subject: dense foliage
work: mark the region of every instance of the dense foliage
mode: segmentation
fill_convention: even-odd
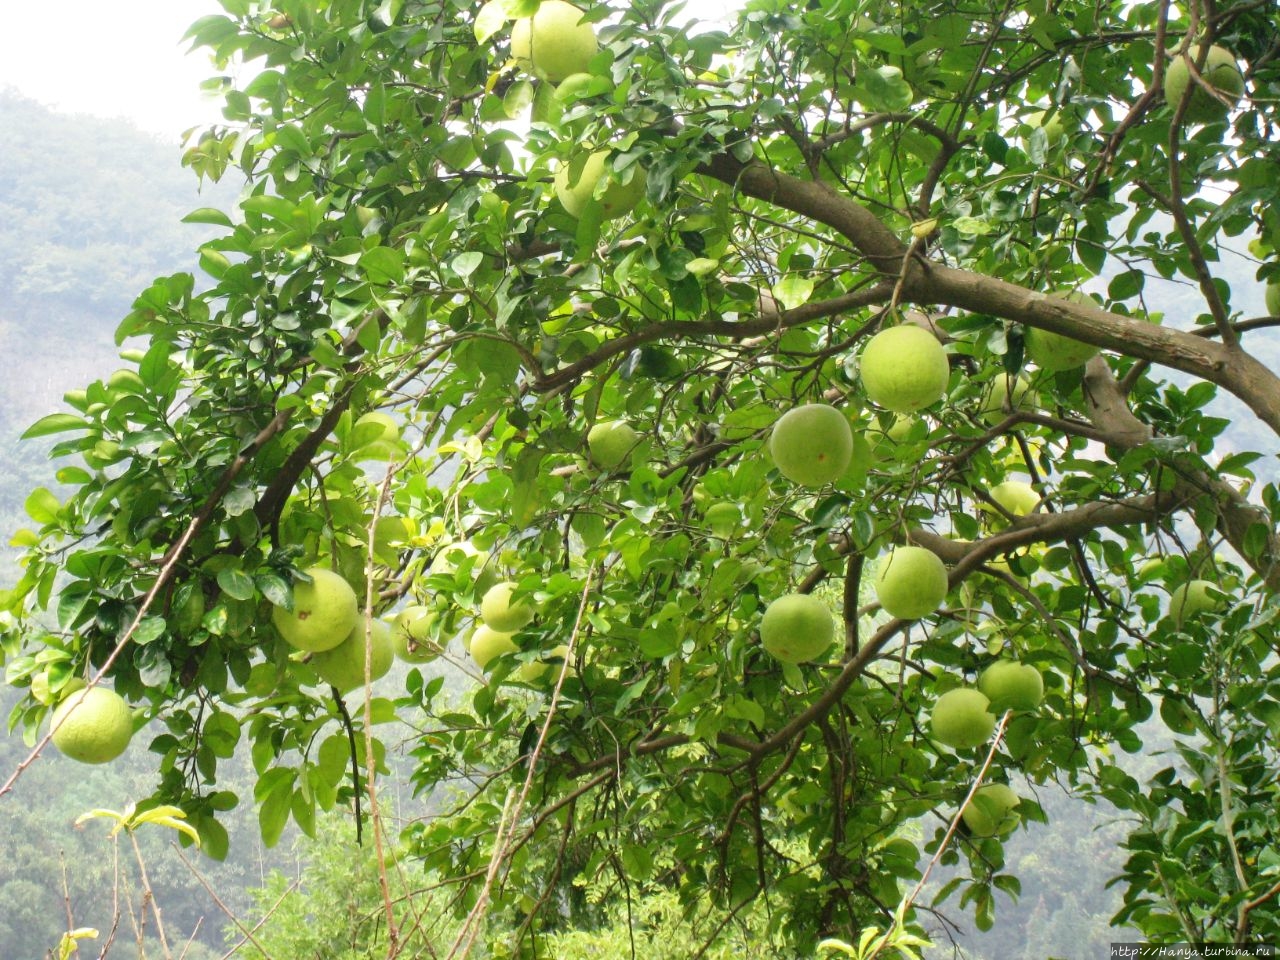
[[[28,433],[54,437],[69,495],[31,494],[23,576],[5,595],[7,680],[31,691],[11,719],[34,733],[71,677],[103,669],[116,690],[147,710],[160,801],[183,806],[212,856],[227,849],[219,815],[240,799],[217,784],[220,763],[247,751],[259,776],[253,792],[265,841],[362,791],[384,763],[376,726],[398,715],[418,727],[412,783],[452,804],[402,837],[458,916],[489,903],[514,931],[493,948],[514,956],[593,908],[580,891],[657,887],[728,926],[745,911],[765,910],[777,948],[799,951],[888,922],[978,775],[986,750],[946,748],[928,735],[931,705],[1003,654],[1039,669],[1047,691],[1039,710],[1008,715],[988,779],[1083,782],[1134,817],[1121,918],[1154,939],[1262,940],[1278,932],[1276,634],[1280,501],[1274,459],[1214,447],[1227,422],[1205,410],[1219,388],[1241,400],[1259,428],[1280,434],[1273,319],[1256,317],[1280,242],[1271,108],[1280,80],[1274,10],[1256,5],[904,3],[891,8],[752,0],[732,27],[687,26],[662,2],[588,6],[602,43],[586,75],[554,87],[509,64],[510,18],[534,12],[529,0],[475,7],[442,0],[324,3],[227,1],[190,34],[224,65],[245,59],[257,69],[242,89],[225,80],[227,127],[206,131],[185,159],[204,178],[241,170],[249,183],[234,210],[200,209],[187,218],[224,230],[200,250],[207,292],[188,273],[157,278],[118,326],[137,367],[88,388]],[[429,639],[456,660],[487,587],[509,579],[537,613],[462,706],[415,668],[402,688],[350,706],[329,696],[270,623],[303,567],[338,570],[376,614],[425,605]],[[946,344],[950,377],[943,400],[902,421],[865,398],[857,355],[878,327],[919,323]],[[852,467],[833,483],[804,488],[781,476],[767,450],[771,425],[790,407],[818,400],[840,408],[855,432]],[[1163,102],[1161,75],[1189,32],[1233,50],[1244,70],[1247,97],[1208,124],[1183,123],[1187,102]],[[909,539],[949,564],[947,604],[918,622],[886,618],[867,593],[879,554]],[[816,663],[782,663],[762,650],[758,625],[772,600],[795,591],[828,599],[844,629]],[[993,922],[993,890],[1018,891],[998,838],[961,833],[942,860],[964,864],[944,905]],[[608,149],[607,179],[646,189],[635,211],[609,220],[601,197],[570,216],[551,183],[559,164]],[[1028,359],[1028,330],[1049,331],[1105,349],[1085,366],[1052,372]],[[1113,758],[1162,726],[1177,738],[1179,760],[1143,783]],[[586,456],[592,426],[625,420],[637,438],[603,469]],[[1015,476],[1034,485],[1041,505],[1020,518],[1001,510],[991,491]],[[1174,617],[1167,597],[1192,578],[1212,583],[1204,610]],[[1259,281],[1230,285],[1217,265],[1226,256],[1257,257]],[[402,900],[386,892],[387,921],[412,931]],[[393,415],[403,433],[390,439],[371,411]],[[527,669],[563,643],[549,674]]]

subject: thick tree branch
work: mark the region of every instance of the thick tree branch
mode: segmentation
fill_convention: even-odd
[[[902,300],[928,306],[943,304],[1048,330],[1127,355],[1174,368],[1223,387],[1246,403],[1258,417],[1280,436],[1280,378],[1253,356],[1195,335],[1111,313],[1091,304],[1076,303],[995,278],[914,258],[904,263],[909,248],[869,209],[825,184],[796,178],[754,161],[745,164],[723,153],[702,164],[698,170],[750,196],[779,206],[829,226],[851,242],[882,277],[902,280]]]
[[[1206,496],[1213,500],[1217,514],[1217,529],[1272,590],[1280,592],[1280,537],[1263,508],[1252,503],[1235,487],[1206,471],[1180,463],[1179,477],[1174,487],[1174,494],[1187,501]],[[1083,390],[1090,416],[1094,423],[1107,434],[1106,444],[1123,449],[1130,449],[1150,439],[1153,432],[1133,415],[1126,403],[1121,389],[1105,360],[1095,357],[1086,367]],[[1258,527],[1265,531],[1264,547],[1251,554],[1246,548],[1251,531]]]

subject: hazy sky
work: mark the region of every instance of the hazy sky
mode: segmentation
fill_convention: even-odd
[[[15,88],[24,95],[60,110],[88,113],[105,117],[126,117],[140,127],[175,142],[187,128],[218,119],[217,105],[202,96],[198,84],[215,72],[202,52],[186,55],[187,44],[179,42],[189,25],[202,16],[221,11],[216,0],[63,0],[52,6],[27,0],[0,0],[0,87]]]

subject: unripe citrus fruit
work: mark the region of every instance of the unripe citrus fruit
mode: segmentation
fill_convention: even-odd
[[[1019,817],[1015,810],[1020,801],[1016,793],[1005,784],[995,783],[979,787],[962,813],[962,818],[974,836],[983,838],[1007,834],[1016,827]]]
[[[1201,579],[1194,579],[1174,589],[1170,595],[1169,614],[1180,627],[1186,618],[1202,613],[1215,611],[1221,609],[1221,602],[1209,593],[1209,589],[1218,589],[1217,585],[1209,581]]]
[[[936,702],[931,716],[931,730],[934,737],[944,744],[959,749],[979,746],[987,742],[995,729],[996,719],[988,710],[989,699],[977,689],[959,688],[944,693]]]
[[[1035,510],[1041,499],[1039,495],[1031,485],[1025,481],[1009,480],[995,485],[990,491],[990,496],[997,504],[1014,517],[1026,516]],[[1003,526],[1005,518],[989,505],[983,503],[983,509],[994,516],[992,526]]]
[[[518,652],[519,646],[514,642],[513,633],[498,631],[482,623],[475,630],[471,638],[469,652],[473,659],[481,670],[487,670],[488,665],[497,657],[503,654]]]
[[[775,599],[766,609],[760,627],[761,640],[765,650],[778,660],[789,663],[799,663],[815,659],[831,645],[835,632],[833,616],[826,604],[818,598],[808,594],[788,594]]]
[[[364,621],[362,617],[344,641],[332,649],[314,654],[309,662],[320,678],[343,693],[362,687],[365,680],[366,632]],[[375,681],[383,676],[390,670],[394,657],[390,625],[376,618],[370,625],[371,680]]]
[[[542,0],[533,16],[517,20],[511,32],[511,52],[522,68],[542,78],[558,83],[573,74],[586,71],[590,60],[599,49],[593,25],[582,22],[583,11],[563,0]]]
[[[988,697],[993,710],[1000,711],[1007,709],[1026,711],[1035,710],[1043,700],[1044,692],[1043,678],[1035,667],[1010,660],[1001,660],[989,666],[980,674],[977,685],[980,692]]]
[[[480,614],[484,624],[496,631],[507,633],[517,631],[526,625],[533,619],[535,611],[532,605],[526,601],[513,605],[510,598],[517,588],[517,584],[510,581],[503,581],[490,588],[482,598]]]
[[[1033,405],[1029,396],[1030,384],[1022,377],[1011,378],[1003,373],[996,377],[985,395],[978,413],[986,423],[992,426],[998,425],[1012,412],[1025,409],[1030,409]]]
[[[430,637],[431,629],[433,625],[434,613],[428,606],[412,605],[405,608],[396,616],[391,628],[391,640],[395,655],[403,661],[411,663],[425,663],[435,659],[440,653],[439,647]]]
[[[593,425],[587,435],[588,455],[593,464],[605,470],[614,470],[623,464],[628,458],[640,439],[640,434],[627,423],[619,421],[602,421]]]
[[[1236,59],[1229,50],[1213,44],[1209,48],[1200,77],[1234,106],[1244,92],[1244,79]],[[1193,83],[1189,66],[1199,59],[1201,47],[1192,45],[1184,56],[1175,56],[1166,69],[1164,80],[1164,95],[1171,109],[1175,109],[1182,99],[1189,83]],[[1196,84],[1184,114],[1184,119],[1190,122],[1208,122],[1222,118],[1229,109],[1228,104],[1221,101]]]
[[[74,692],[64,699],[55,709],[52,717],[53,743],[62,754],[80,762],[98,764],[109,762],[124,752],[130,742],[133,731],[132,712],[122,697],[106,687],[96,686]]]
[[[1274,280],[1267,284],[1265,292],[1265,304],[1268,315],[1273,317],[1280,316],[1280,280]]]
[[[838,480],[849,466],[853,451],[852,428],[843,413],[828,404],[806,404],[787,411],[775,423],[769,441],[769,451],[780,472],[788,479],[803,486],[816,487]]]
[[[1038,328],[1029,327],[1025,329],[1024,340],[1028,356],[1042,369],[1049,372],[1058,372],[1082,366],[1100,351],[1098,347],[1069,337]]]
[[[936,612],[944,600],[949,588],[946,567],[938,556],[926,548],[915,546],[899,546],[891,550],[882,560],[874,582],[874,588],[883,609],[892,616],[901,619],[918,619]]]
[[[589,201],[595,196],[596,186],[605,175],[605,164],[610,151],[601,150],[584,157],[579,156],[560,167],[554,178],[553,183],[557,198],[568,213],[576,218],[581,216]],[[645,194],[647,179],[643,168],[637,164],[632,167],[630,179],[625,182],[615,178],[609,182],[599,200],[605,219],[612,219],[623,216],[633,210]]]
[[[934,335],[913,323],[886,328],[873,336],[862,351],[860,362],[861,379],[868,397],[877,404],[898,413],[911,413],[932,405],[945,394],[949,378],[949,366],[945,350]]]
[[[328,650],[340,644],[350,633],[359,618],[357,599],[353,589],[343,577],[325,568],[311,567],[304,572],[311,578],[310,582],[296,582],[293,587],[293,611],[288,610],[281,606],[273,606],[272,622],[286,642],[298,649],[313,652]]]

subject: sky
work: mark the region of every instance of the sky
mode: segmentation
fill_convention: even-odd
[[[215,73],[204,51],[188,55],[181,37],[196,19],[221,9],[215,0],[62,0],[54,6],[23,0],[0,0],[0,87],[15,89],[23,95],[61,111],[90,114],[107,118],[126,118],[138,127],[177,144],[184,129],[217,121],[220,115],[216,103],[201,93],[199,83]]]

